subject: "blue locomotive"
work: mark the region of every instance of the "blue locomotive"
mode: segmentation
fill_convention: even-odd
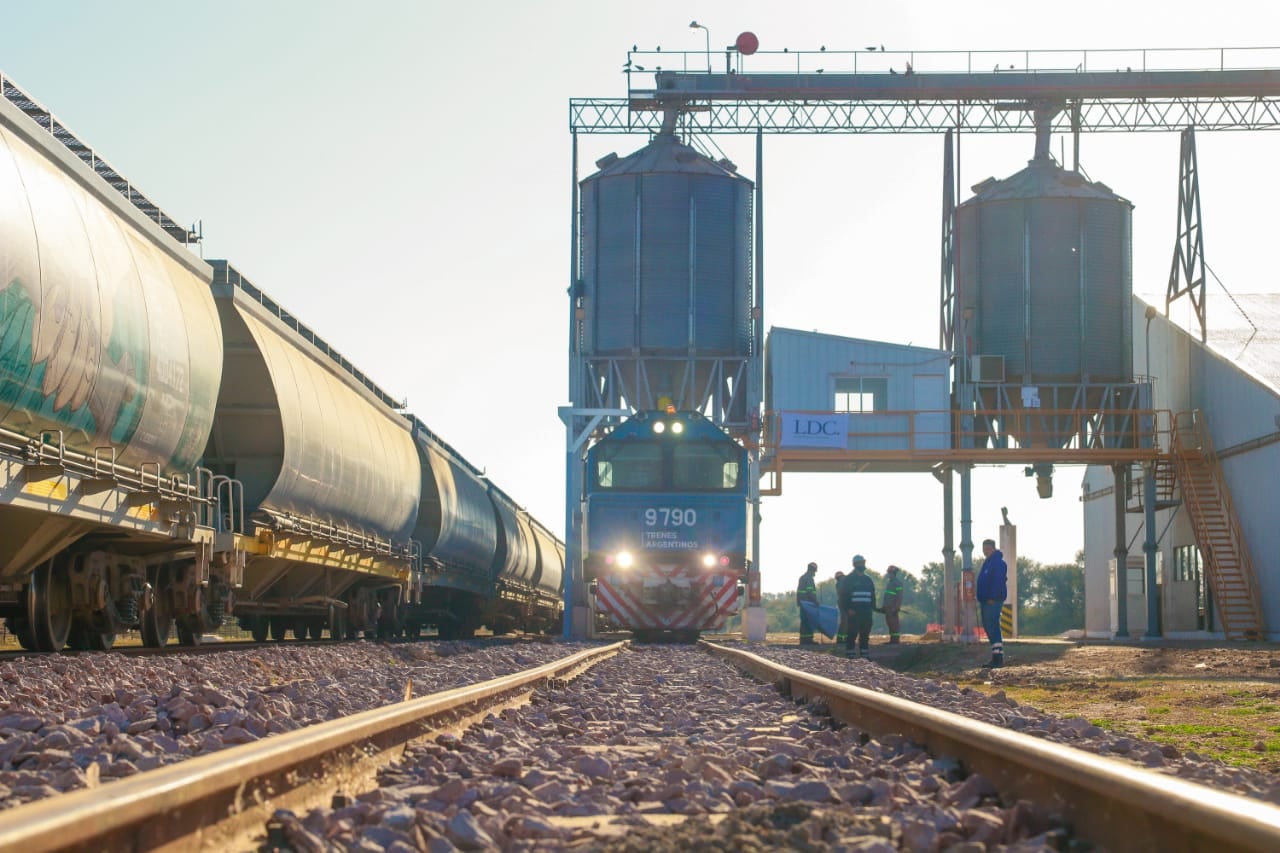
[[[748,457],[742,446],[699,412],[653,411],[636,413],[592,446],[587,454],[584,570],[596,611],[617,627],[630,630],[642,641],[666,638],[692,642],[705,630],[722,630],[728,617],[739,610],[751,547]]]

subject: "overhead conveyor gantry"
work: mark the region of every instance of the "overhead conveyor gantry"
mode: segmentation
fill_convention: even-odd
[[[755,134],[758,196],[763,190],[763,134],[946,133],[939,346],[956,351],[955,212],[960,189],[953,156],[960,135],[968,133],[1060,133],[1073,135],[1073,167],[1078,171],[1081,132],[1182,131],[1177,247],[1165,305],[1188,295],[1205,336],[1205,282],[1193,130],[1280,130],[1280,48],[1216,48],[1177,50],[925,52],[885,51],[883,44],[858,51],[756,51],[756,36],[746,33],[724,51],[724,71],[713,70],[713,52],[630,51],[622,68],[627,80],[626,98],[572,98],[568,123],[573,137],[575,220],[578,134],[654,133],[673,124],[685,135]],[[1154,455],[1160,455],[1148,383],[1139,383],[1147,393],[1139,409],[1094,408],[1061,413],[1067,420],[1127,416],[1149,425],[1151,434],[1131,443],[1132,458],[1118,463],[1115,448],[1093,448],[1085,440],[1046,454],[1045,462],[1112,463],[1117,475],[1138,459],[1149,466],[1144,504],[1154,506]],[[971,570],[968,495],[968,470],[994,448],[986,444],[966,449],[958,447],[929,461],[903,455],[903,465],[932,461],[948,472],[953,464],[962,472],[962,549],[964,569]],[[981,405],[959,352],[955,415],[961,432],[969,430]],[[757,197],[754,234],[756,249],[754,312],[763,313],[763,207]],[[747,392],[749,410],[760,403],[761,348],[757,347]],[[788,464],[784,449],[774,447],[771,461],[779,472]],[[798,471],[822,462],[799,455],[791,461]],[[950,479],[947,473],[947,555],[950,562]],[[574,488],[570,475],[568,530],[573,531]],[[569,417],[571,443],[585,425]],[[1153,544],[1148,541],[1148,575],[1154,574]],[[1128,545],[1118,540],[1117,553],[1122,565]],[[581,368],[571,365],[571,389]],[[754,341],[761,343],[757,318]],[[1000,412],[999,422],[1016,413]]]
[[[658,64],[674,60],[687,68],[690,54],[632,51],[627,61],[628,93],[626,98],[579,98],[570,100],[570,131],[576,134],[657,131],[666,109],[680,109],[682,130],[696,134],[791,133],[861,133],[1028,132],[1035,128],[1034,118],[1021,106],[1034,103],[1059,105],[1051,129],[1060,132],[1171,131],[1191,126],[1217,130],[1280,129],[1280,48],[1224,48],[1199,50],[854,53],[825,51],[759,53],[746,57],[732,50],[727,56],[728,72],[658,69]]]

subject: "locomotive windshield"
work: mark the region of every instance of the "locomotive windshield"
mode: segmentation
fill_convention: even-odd
[[[741,449],[732,443],[693,440],[677,442],[635,442],[625,441],[610,445],[601,445],[596,448],[594,478],[596,487],[603,490],[640,491],[674,490],[684,492],[734,491],[739,485]]]
[[[737,485],[739,476],[738,456],[740,451],[736,446],[703,442],[691,442],[673,447],[671,470],[671,486],[678,491],[709,491],[735,489]]]

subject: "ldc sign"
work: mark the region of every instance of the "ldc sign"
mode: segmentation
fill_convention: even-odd
[[[782,412],[780,419],[781,430],[780,441],[782,446],[800,446],[841,448],[847,446],[848,424],[848,414],[815,415],[811,413],[793,412]]]

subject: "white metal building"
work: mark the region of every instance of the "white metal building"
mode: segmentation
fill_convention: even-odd
[[[1206,306],[1207,343],[1200,343],[1198,322],[1192,332],[1159,313],[1147,320],[1148,303],[1135,295],[1132,309],[1135,371],[1154,376],[1154,408],[1180,414],[1199,410],[1201,424],[1207,429],[1257,582],[1253,597],[1259,601],[1268,640],[1280,637],[1280,294],[1223,295],[1209,296]],[[1155,512],[1158,562],[1156,593],[1160,634],[1166,637],[1223,636],[1223,626],[1205,577],[1204,560],[1182,483]],[[1093,637],[1113,637],[1118,619],[1114,572],[1116,542],[1113,470],[1105,466],[1089,466],[1082,487],[1085,558],[1086,635]],[[1131,637],[1142,637],[1148,628],[1144,542],[1146,534],[1141,506],[1141,474],[1135,468],[1126,513],[1128,632]],[[1186,309],[1175,302],[1174,316]]]
[[[948,351],[774,327],[767,338],[765,362],[765,409],[780,414],[780,422],[768,427],[780,430],[780,446],[825,448],[883,453],[883,461],[860,462],[859,470],[914,470],[902,457],[908,450],[941,450],[951,446],[949,372],[951,355]],[[806,433],[806,413],[823,414]],[[813,470],[831,470],[826,462],[818,462]],[[831,429],[831,420],[854,418]],[[822,424],[828,426],[829,438],[821,437]]]

